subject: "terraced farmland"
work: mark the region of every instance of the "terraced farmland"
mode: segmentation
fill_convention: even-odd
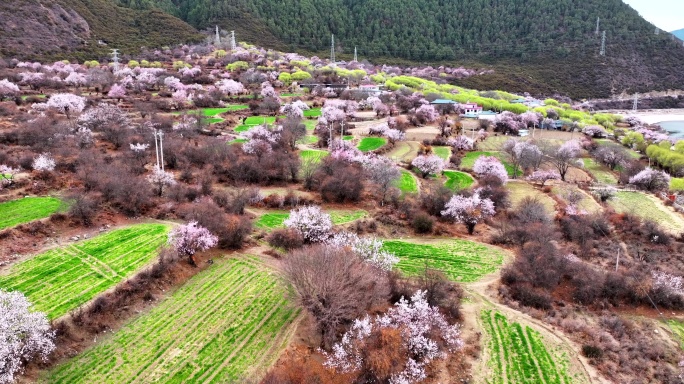
[[[482,156],[492,156],[497,158],[501,161],[505,168],[509,176],[512,177],[514,173],[514,169],[513,166],[506,162],[503,158],[503,154],[500,152],[490,152],[476,151],[474,152],[468,152],[462,159],[460,166],[461,169],[466,170],[472,170],[476,160]]]
[[[400,189],[402,193],[407,194],[417,194],[419,191],[418,182],[415,176],[410,172],[406,170],[401,170],[401,176],[396,185]]]
[[[446,178],[445,186],[451,189],[456,190],[465,189],[470,187],[474,182],[473,177],[468,174],[463,172],[446,170],[442,172]]]
[[[289,216],[289,211],[270,211],[258,217],[260,218],[255,223],[255,227],[263,229],[270,229],[281,228],[284,226],[284,222]],[[333,210],[328,212],[334,225],[339,225],[349,223],[361,219],[369,214],[364,210]]]
[[[0,230],[47,217],[64,207],[64,203],[59,199],[51,197],[28,197],[20,199],[14,200],[3,203],[0,203]]]
[[[526,383],[555,384],[568,384],[577,382],[577,378],[572,376],[569,372],[567,359],[563,357],[553,356],[546,347],[541,335],[530,327],[524,327],[518,323],[509,323],[506,317],[500,313],[489,310],[482,310],[481,319],[485,330],[489,337],[487,348],[489,359],[488,368],[492,371],[487,375],[489,384]]]
[[[307,159],[312,158],[317,162],[321,161],[323,158],[329,155],[329,151],[310,149],[304,149],[306,150],[301,150],[299,154],[301,159],[303,160]]]
[[[452,152],[450,147],[439,146],[437,147],[433,147],[434,154],[446,161],[451,157]]]
[[[678,214],[672,211],[654,196],[639,192],[618,192],[614,198],[608,201],[609,205],[613,207],[617,213],[631,213],[644,219],[651,220],[674,234],[679,234],[684,232],[684,219]]]
[[[166,241],[168,227],[160,224],[143,224],[113,231],[95,238],[45,252],[13,266],[6,274],[0,276],[0,288],[8,290],[17,290],[23,292],[35,306],[36,310],[46,312],[49,318],[54,319],[61,316],[94,298],[100,293],[118,284],[157,257],[157,249]]]
[[[616,185],[618,181],[617,177],[606,167],[599,164],[593,159],[589,158],[583,158],[584,169],[592,175],[599,182],[605,184]]]
[[[382,147],[387,144],[387,140],[385,138],[375,137],[365,137],[359,142],[358,149],[363,152],[368,152],[376,150]]]
[[[299,310],[288,302],[285,287],[277,275],[251,257],[217,260],[209,269],[198,274],[149,312],[135,319],[105,341],[48,373],[44,381],[50,383],[178,383],[236,383],[259,377],[277,358],[292,334]]]
[[[546,194],[536,189],[531,185],[527,183],[519,181],[509,181],[506,186],[509,192],[509,197],[513,208],[516,208],[524,198],[528,197],[537,198],[544,206],[548,214],[553,215],[555,212],[555,201]]]
[[[399,257],[398,269],[408,275],[417,275],[423,272],[426,265],[430,268],[437,269],[441,271],[452,280],[460,282],[474,282],[486,275],[497,271],[503,263],[505,255],[502,250],[488,245],[460,239],[451,240],[419,241],[386,240],[383,248]]]

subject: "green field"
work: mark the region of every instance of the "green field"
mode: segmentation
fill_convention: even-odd
[[[229,144],[242,144],[247,142],[249,140],[242,138],[238,138],[233,140],[229,142],[227,143]]]
[[[534,188],[534,186],[525,182],[519,181],[509,181],[505,187],[509,192],[509,197],[511,204],[514,209],[518,206],[523,199],[527,197],[536,198],[543,204],[546,210],[549,215],[554,215],[556,202],[546,194]]]
[[[320,117],[322,113],[321,110],[321,108],[311,108],[311,109],[303,111],[305,119],[307,117]]]
[[[307,135],[296,142],[299,144],[307,145],[311,144],[314,144],[318,142],[318,137],[313,135]]]
[[[403,141],[397,143],[394,147],[387,155],[387,157],[393,160],[398,161],[409,163],[417,156],[417,152],[421,144],[417,142],[411,142]]]
[[[10,201],[4,203],[0,203],[0,230],[39,219],[47,217],[65,207],[64,203],[59,199],[51,197],[28,197]]]
[[[461,169],[468,170],[472,170],[476,160],[482,156],[492,156],[497,158],[501,161],[505,168],[510,178],[514,176],[514,171],[513,166],[505,161],[501,152],[488,152],[476,151],[474,152],[468,152],[462,159],[460,166]]]
[[[487,376],[487,383],[492,384],[521,383],[548,383],[567,384],[574,383],[576,378],[571,376],[568,372],[569,363],[566,356],[555,357],[549,352],[540,333],[529,327],[524,327],[518,323],[509,323],[506,317],[500,313],[489,310],[482,310],[481,317],[484,328],[490,339],[486,346],[489,353],[488,368],[491,370]]]
[[[416,178],[413,173],[403,169],[401,171],[401,177],[398,181],[396,185],[401,191],[404,194],[417,194],[419,191],[418,182]]]
[[[224,121],[224,119],[216,116],[227,112],[245,109],[248,109],[249,107],[245,105],[231,105],[226,107],[220,108],[206,108],[195,110],[186,111],[188,115],[196,115],[201,112],[203,118],[202,120],[207,123],[210,124],[216,123]],[[182,112],[174,112],[175,115],[180,115]]]
[[[284,227],[284,222],[289,216],[289,211],[269,211],[259,217],[255,224],[256,228],[267,229],[275,229]],[[367,216],[368,212],[364,210],[332,210],[326,212],[329,214],[334,225],[339,225],[352,222]]]
[[[560,199],[567,203],[564,194],[571,190],[581,193],[585,197],[579,202],[578,207],[581,209],[589,213],[601,212],[602,208],[601,205],[590,195],[586,192],[576,187],[572,186],[563,186],[562,188],[558,186],[554,186],[552,189],[553,194],[557,196]]]
[[[376,150],[382,147],[387,144],[387,140],[385,138],[375,137],[365,137],[359,142],[358,149],[363,152],[368,152]]]
[[[641,192],[618,192],[614,198],[608,201],[609,205],[614,208],[617,213],[630,213],[645,219],[654,221],[659,225],[673,233],[678,234],[684,232],[684,219],[678,214],[672,211],[656,198]]]
[[[433,150],[434,154],[446,161],[448,161],[451,156],[451,148],[449,147],[439,146],[437,147],[433,147]]]
[[[457,171],[446,170],[442,172],[447,179],[445,186],[453,190],[459,190],[468,188],[473,185],[474,179],[469,174]]]
[[[582,160],[584,164],[584,169],[597,179],[597,181],[604,184],[616,185],[618,181],[617,177],[606,167],[598,163],[592,158],[583,158]]]
[[[101,343],[47,373],[44,381],[48,383],[167,383],[238,383],[259,377],[273,364],[287,344],[293,332],[299,310],[288,301],[286,289],[279,277],[253,257],[240,257],[218,260],[206,270],[195,276],[179,289],[148,312],[136,318]]]
[[[245,125],[262,125],[266,123],[269,124],[274,124],[277,117],[273,116],[250,116],[245,119],[243,123]]]
[[[310,158],[314,158],[318,162],[324,158],[325,157],[329,155],[329,151],[310,149],[300,150],[300,156],[302,160]]]
[[[16,264],[4,275],[0,275],[0,288],[7,290],[17,290],[23,292],[34,305],[35,310],[46,312],[51,320],[63,315],[96,297],[100,293],[113,287],[133,274],[156,258],[158,248],[166,242],[168,227],[160,224],[142,224],[109,232],[91,239],[48,251]]]
[[[455,281],[462,282],[473,282],[478,280],[482,277],[497,271],[501,266],[505,257],[504,252],[498,248],[466,240],[455,239],[451,240],[428,241],[422,242],[415,241],[389,240],[385,241],[383,248],[399,257],[400,261],[397,266],[400,271],[412,276],[422,274],[427,264],[429,268],[441,270],[446,276]]]

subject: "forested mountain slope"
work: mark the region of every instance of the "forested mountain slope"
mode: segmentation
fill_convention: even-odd
[[[158,7],[177,16],[198,28],[204,28],[219,24],[225,29],[237,31],[239,39],[277,48],[305,49],[311,52],[325,52],[330,48],[330,34],[335,34],[338,50],[351,55],[355,46],[362,57],[383,58],[400,58],[423,62],[455,61],[481,63],[517,68],[517,73],[529,78],[529,84],[515,83],[520,87],[544,88],[579,96],[604,96],[612,92],[684,87],[684,73],[676,70],[684,60],[684,48],[667,34],[654,35],[654,26],[639,16],[637,12],[619,0],[317,0],[116,0],[123,5],[141,9]],[[606,32],[606,56],[599,56],[602,33],[596,34],[597,16],[601,19],[599,29]],[[579,78],[582,82],[579,89],[568,88],[567,81]],[[550,77],[544,75],[547,71],[558,76]]]
[[[0,56],[38,59],[45,58],[59,59],[68,58],[94,59],[108,52],[110,48],[119,48],[122,52],[134,53],[143,46],[156,47],[202,39],[193,27],[173,16],[159,10],[135,10],[119,6],[112,0],[2,0],[0,7]],[[109,45],[97,44],[101,40]]]

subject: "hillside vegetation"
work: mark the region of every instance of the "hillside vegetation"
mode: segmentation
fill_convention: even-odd
[[[470,78],[460,84],[479,89],[503,89],[519,92],[526,91],[550,94],[557,92],[577,97],[599,97],[630,89],[640,91],[669,88],[684,80],[684,75],[674,69],[684,58],[684,48],[667,33],[655,35],[653,26],[620,0],[562,1],[536,0],[522,2],[513,0],[442,1],[435,0],[344,1],[340,0],[306,1],[226,0],[118,0],[123,5],[138,8],[160,7],[199,28],[207,28],[219,23],[225,29],[237,31],[239,39],[277,48],[301,49],[322,54],[330,49],[330,35],[334,34],[338,51],[348,59],[356,46],[361,57],[393,61],[404,59],[425,62],[455,61],[494,65],[496,74]],[[601,37],[596,31],[597,16],[601,18],[600,30],[607,32],[606,56],[599,56]]]
[[[0,2],[0,17],[3,21],[0,25],[0,56],[39,59],[51,59],[78,58],[83,60],[101,57],[109,52],[109,48],[117,48],[126,53],[134,53],[139,51],[141,47],[158,47],[192,41],[199,41],[201,37],[194,28],[173,16],[158,10],[134,10],[118,6],[112,0],[58,0],[54,1],[34,0],[12,0]],[[97,42],[103,41],[106,45]]]

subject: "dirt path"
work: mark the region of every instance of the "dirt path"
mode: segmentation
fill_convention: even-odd
[[[489,371],[487,364],[490,358],[486,348],[489,336],[485,334],[480,314],[483,309],[491,309],[499,312],[506,316],[511,323],[517,322],[524,326],[530,326],[542,335],[548,348],[554,345],[560,346],[566,352],[570,363],[569,370],[570,375],[579,374],[578,382],[604,384],[611,383],[603,378],[597,371],[581,354],[578,346],[568,338],[558,329],[532,317],[502,304],[497,301],[495,287],[499,280],[499,273],[488,276],[475,283],[464,285],[464,288],[469,295],[470,301],[463,304],[463,312],[465,320],[463,331],[466,339],[476,333],[484,335],[481,341],[482,352],[480,356],[473,364],[473,383],[483,383],[487,382]]]

